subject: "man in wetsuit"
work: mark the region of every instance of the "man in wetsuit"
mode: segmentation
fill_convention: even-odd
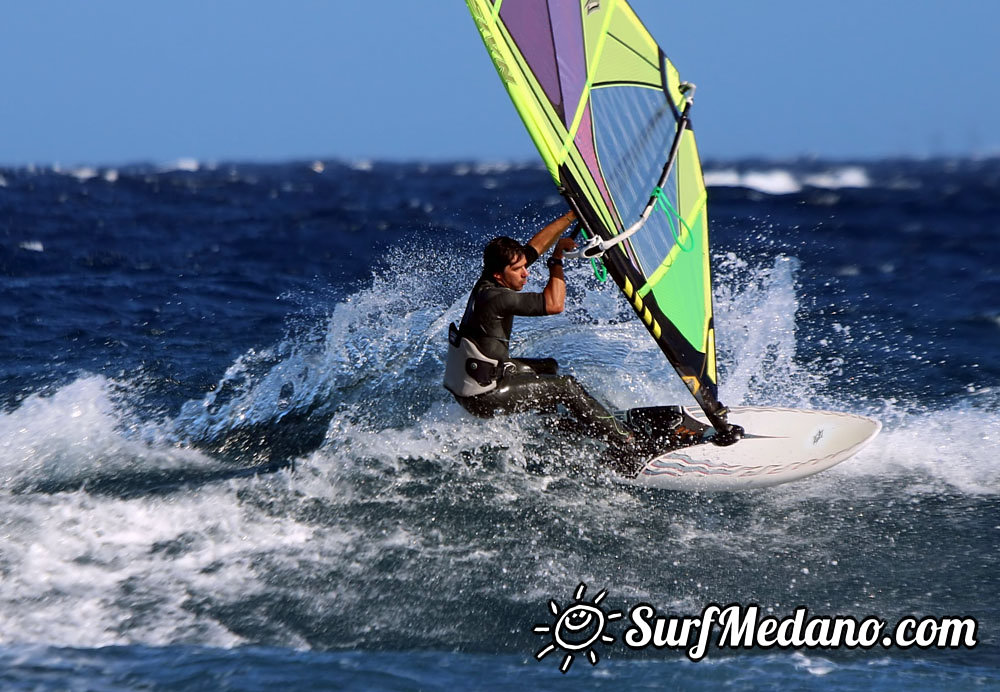
[[[615,445],[628,442],[630,433],[570,375],[558,375],[558,363],[553,359],[509,358],[509,343],[514,316],[542,316],[563,312],[566,290],[562,261],[563,252],[576,246],[569,238],[558,239],[576,218],[572,210],[544,227],[524,246],[510,238],[502,237],[491,240],[484,250],[484,269],[472,291],[460,327],[451,324],[445,386],[468,411],[482,417],[532,410],[553,412],[560,405],[565,406],[588,434]],[[521,292],[528,277],[527,268],[554,245],[555,249],[547,262],[549,280],[541,293]]]

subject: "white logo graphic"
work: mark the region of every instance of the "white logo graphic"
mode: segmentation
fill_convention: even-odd
[[[647,603],[640,603],[629,610],[629,625],[623,633],[622,642],[629,650],[638,651],[648,648],[683,651],[692,662],[703,661],[713,644],[720,649],[798,649],[815,650],[899,648],[973,649],[977,646],[978,622],[974,617],[904,617],[893,627],[877,615],[859,619],[851,615],[820,616],[810,615],[806,606],[799,606],[788,616],[765,615],[758,604],[742,605],[735,603],[723,606],[713,602],[705,606],[700,615],[659,615],[655,607]],[[590,601],[585,601],[586,585],[581,582],[574,593],[574,601],[563,610],[553,599],[547,604],[555,620],[553,624],[536,624],[532,631],[536,634],[549,636],[549,640],[534,656],[539,660],[558,649],[565,653],[558,670],[567,674],[577,653],[584,654],[593,666],[600,660],[593,646],[598,643],[612,644],[616,639],[605,631],[609,623],[624,616],[620,611],[606,612],[600,605],[608,591],[602,590]]]
[[[574,654],[583,651],[592,665],[596,665],[599,659],[596,651],[590,647],[599,641],[605,643],[613,643],[615,639],[604,631],[608,622],[621,618],[623,613],[616,611],[606,613],[599,605],[608,592],[602,589],[590,602],[583,601],[587,586],[581,582],[574,594],[574,602],[562,611],[554,600],[549,600],[549,609],[556,619],[553,625],[538,624],[533,629],[533,633],[551,635],[551,641],[536,653],[536,659],[540,660],[557,649],[567,652],[559,669],[564,674],[568,671],[574,659]]]

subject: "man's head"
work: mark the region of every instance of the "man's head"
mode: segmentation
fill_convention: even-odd
[[[489,242],[484,250],[483,259],[485,272],[494,278],[503,286],[518,291],[524,287],[528,276],[524,247],[517,241],[507,237],[498,237]]]

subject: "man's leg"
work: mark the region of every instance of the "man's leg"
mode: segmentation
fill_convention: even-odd
[[[533,410],[553,412],[561,404],[570,410],[576,423],[582,428],[583,434],[605,441],[609,445],[600,460],[622,475],[633,476],[641,469],[648,455],[634,434],[620,425],[608,410],[597,401],[571,376],[551,376],[543,377],[527,374],[515,374],[505,377],[497,389],[479,396],[458,398],[462,406],[475,415],[482,417],[491,417],[499,413],[513,413]]]
[[[515,366],[514,374],[558,375],[558,364],[556,360],[552,358],[519,358],[508,361]]]
[[[473,414],[489,418],[497,413],[514,413],[534,410],[546,412],[554,412],[560,404],[568,409],[588,435],[613,443],[626,442],[630,437],[630,431],[620,424],[608,410],[589,394],[573,376],[538,376],[531,374],[513,374],[503,379],[497,389],[482,395],[461,400],[462,405]]]

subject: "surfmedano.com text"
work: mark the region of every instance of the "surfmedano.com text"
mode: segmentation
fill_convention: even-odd
[[[716,643],[717,648],[844,649],[899,648],[944,649],[973,648],[977,643],[978,622],[972,617],[904,617],[888,630],[886,621],[875,616],[859,619],[848,616],[809,617],[807,608],[799,607],[788,617],[761,616],[760,607],[755,604],[744,606],[733,604],[723,607],[716,604],[708,604],[699,616],[658,616],[653,606],[642,602],[628,612],[631,622],[624,634],[624,642],[629,648],[637,650],[649,647],[683,650],[690,660],[699,661],[707,655],[713,632],[718,632]]]

